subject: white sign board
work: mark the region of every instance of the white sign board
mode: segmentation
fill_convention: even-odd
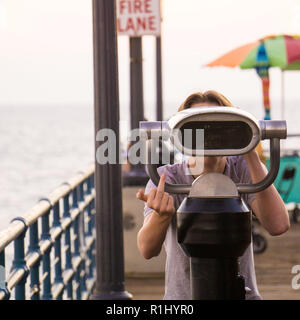
[[[160,11],[160,0],[117,0],[117,27],[119,35],[126,35],[134,37],[139,37],[145,35],[151,35],[160,36],[160,26],[161,22]]]

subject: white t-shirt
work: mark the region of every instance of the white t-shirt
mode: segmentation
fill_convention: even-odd
[[[190,265],[189,258],[184,253],[177,240],[177,231],[175,214],[168,228],[164,244],[167,257],[165,271],[165,291],[164,300],[191,300],[190,279]],[[241,258],[239,258],[240,274],[245,278],[245,286],[251,289],[251,292],[245,295],[247,300],[261,300],[262,298],[258,291],[255,272],[252,241]],[[231,178],[236,183],[251,183],[251,176],[245,160],[242,156],[227,157],[224,174]],[[193,176],[186,174],[187,161],[178,164],[166,165],[158,168],[159,175],[166,173],[166,182],[174,184],[191,184],[194,180]],[[187,194],[170,194],[173,196],[176,211]],[[250,206],[251,202],[255,199],[255,194],[245,194],[241,196],[246,203]],[[157,188],[150,179],[145,189],[145,193],[149,192],[151,188]],[[144,213],[144,217],[154,210],[145,205]]]

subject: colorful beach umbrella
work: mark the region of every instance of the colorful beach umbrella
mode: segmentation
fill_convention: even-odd
[[[255,69],[262,81],[262,85],[265,111],[265,119],[270,119],[270,108],[269,89],[270,85],[269,68],[274,67],[279,67],[282,71],[289,70],[300,70],[300,35],[288,35],[283,34],[279,35],[273,35],[262,38],[254,42],[243,45],[223,55],[205,66],[209,67],[223,66],[230,67],[235,67],[239,66],[242,69]]]

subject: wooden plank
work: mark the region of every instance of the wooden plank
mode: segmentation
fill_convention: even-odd
[[[257,281],[259,290],[263,298],[267,300],[283,300],[290,299],[295,300],[300,300],[300,289],[296,290],[292,288],[292,280],[295,275],[291,272],[293,265],[300,265],[300,224],[291,223],[291,227],[289,231],[282,235],[278,236],[270,236],[260,225],[258,228],[261,234],[265,236],[268,242],[268,248],[264,253],[255,255],[254,259],[255,263]]]

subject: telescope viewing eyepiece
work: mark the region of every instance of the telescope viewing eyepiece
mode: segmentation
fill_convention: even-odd
[[[204,140],[203,151],[205,156],[234,155],[239,155],[247,153],[255,148],[260,141],[273,138],[286,139],[287,134],[286,121],[278,120],[257,120],[249,113],[243,110],[233,107],[204,107],[200,107],[190,108],[177,113],[167,121],[155,121],[151,122],[143,121],[140,122],[140,129],[147,134],[149,140],[151,137],[151,132],[155,131],[160,132],[161,136],[170,137],[171,141],[178,150],[189,156],[195,156],[195,149],[184,145],[184,130],[191,130],[193,141],[197,134],[197,130],[204,130]]]
[[[148,159],[147,165],[147,170],[153,182],[157,185],[160,178],[157,172],[156,166],[151,164],[151,139],[161,137],[163,141],[169,139],[176,149],[188,156],[195,156],[200,154],[204,156],[226,156],[241,155],[249,152],[255,148],[261,140],[270,139],[270,169],[268,174],[261,182],[251,185],[239,184],[237,185],[239,193],[255,193],[263,190],[272,184],[276,177],[279,169],[280,161],[280,139],[285,139],[287,135],[286,121],[278,120],[258,120],[249,113],[236,107],[204,106],[188,109],[178,112],[167,121],[140,122],[140,129],[144,138],[148,143],[147,153]],[[166,183],[165,191],[172,193],[189,193],[192,185],[173,185]],[[201,150],[196,148],[200,145],[195,142],[200,134],[203,138],[203,142],[200,146]],[[191,141],[184,139],[186,129],[190,133]]]

